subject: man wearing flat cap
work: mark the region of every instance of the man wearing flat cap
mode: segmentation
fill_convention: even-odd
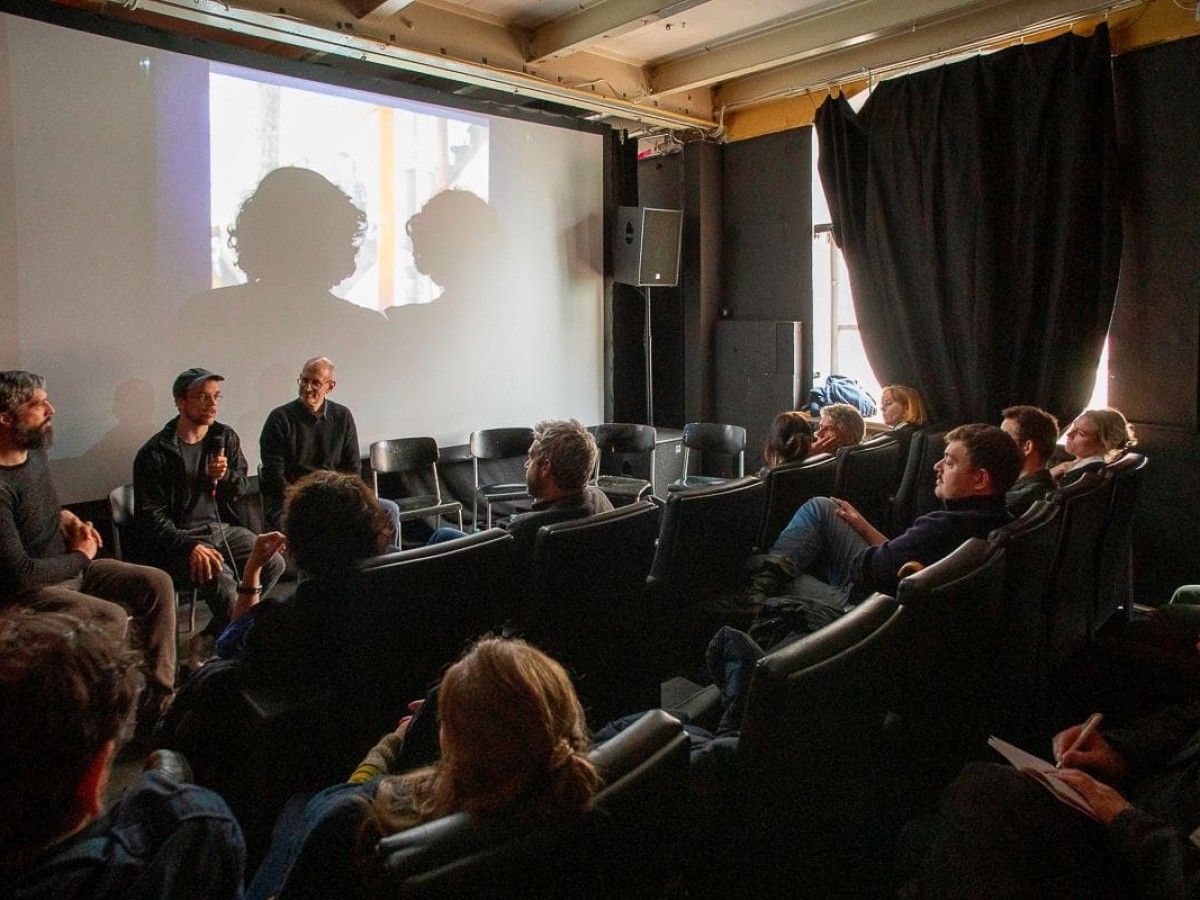
[[[172,391],[179,414],[141,448],[134,462],[135,511],[144,560],[167,571],[179,586],[196,586],[213,615],[203,634],[217,637],[227,624],[239,587],[239,575],[254,545],[255,535],[243,526],[235,513],[234,502],[247,486],[247,465],[237,432],[216,420],[224,376],[195,366],[182,372],[174,381]],[[276,554],[263,570],[260,590],[268,593],[283,571],[285,562]]]

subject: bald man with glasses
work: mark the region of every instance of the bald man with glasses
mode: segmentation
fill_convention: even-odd
[[[347,407],[327,398],[337,385],[335,364],[325,356],[307,360],[297,380],[298,398],[271,411],[260,434],[261,489],[267,523],[271,529],[279,529],[285,488],[314,471],[331,470],[356,475],[361,475],[360,449],[354,416]],[[379,502],[391,524],[394,542],[399,522],[399,510],[394,502],[379,497]]]

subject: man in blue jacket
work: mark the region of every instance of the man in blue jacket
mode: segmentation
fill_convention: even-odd
[[[801,507],[758,566],[752,578],[752,602],[780,596],[789,598],[788,607],[804,611],[809,632],[823,628],[874,592],[895,595],[901,566],[913,561],[926,566],[946,556],[969,538],[984,536],[1007,521],[1005,496],[1021,469],[1020,457],[1013,439],[998,427],[978,423],[958,427],[946,435],[947,446],[943,458],[935,466],[937,477],[936,493],[946,507],[919,518],[907,531],[890,540],[863,517],[851,504],[836,498],[812,498]],[[822,579],[810,571],[823,562]]]
[[[98,622],[64,613],[17,607],[0,614],[0,779],[0,896],[17,900],[125,900],[132,898],[234,900],[241,897],[245,851],[241,829],[223,800],[209,790],[182,782],[185,766],[176,755],[172,770],[145,771],[106,809],[107,784],[114,757],[128,731],[141,680],[134,653]]]

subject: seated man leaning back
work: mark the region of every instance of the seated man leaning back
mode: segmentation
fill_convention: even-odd
[[[890,540],[863,517],[852,505],[836,498],[812,498],[801,507],[753,572],[751,604],[760,604],[771,597],[795,598],[787,604],[804,612],[806,631],[812,632],[832,622],[874,592],[894,595],[899,583],[898,569],[912,560],[926,566],[944,557],[969,538],[982,537],[1008,520],[1004,500],[1022,465],[1013,439],[997,426],[972,424],[955,428],[946,435],[947,445],[943,458],[934,466],[937,473],[936,493],[946,507],[918,518],[908,530]],[[810,571],[824,563],[824,581]]]

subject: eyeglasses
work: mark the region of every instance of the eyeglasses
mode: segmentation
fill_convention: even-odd
[[[310,387],[318,390],[331,383],[330,382],[300,377],[296,379],[299,387]]]
[[[219,391],[215,393],[200,393],[187,396],[188,400],[196,401],[204,405],[217,405],[223,396]]]

